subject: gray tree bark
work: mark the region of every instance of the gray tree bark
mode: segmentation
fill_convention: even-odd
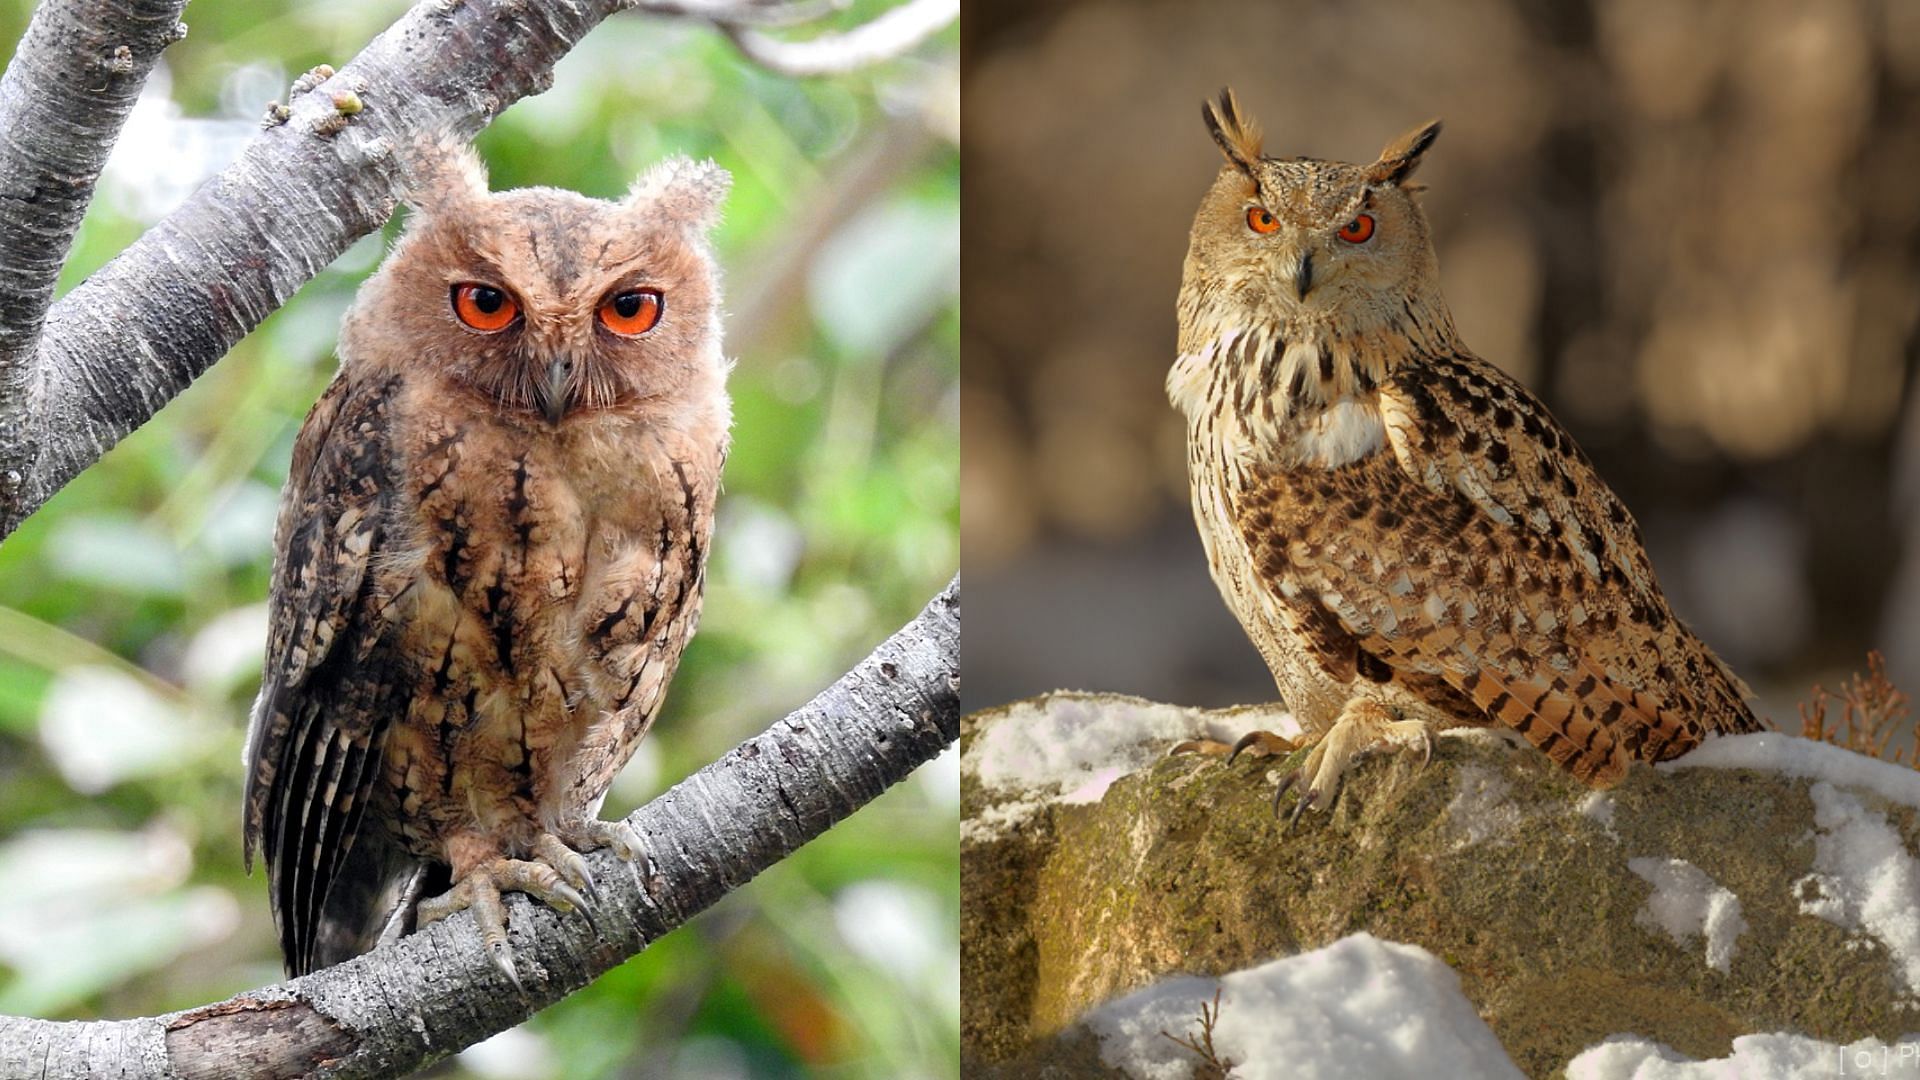
[[[588,856],[604,898],[597,912],[598,936],[580,916],[563,916],[516,893],[509,896],[510,933],[525,993],[518,993],[487,957],[470,915],[464,912],[352,961],[215,1004],[165,1016],[119,1021],[59,1022],[0,1017],[0,1076],[13,1080],[64,1080],[76,1077],[152,1077],[161,1080],[321,1077],[333,1079],[400,1076],[512,1026],[621,963],[878,795],[959,738],[960,583],[958,576],[918,616],[813,700],[627,818],[648,844],[650,863],[642,883],[609,851]]]

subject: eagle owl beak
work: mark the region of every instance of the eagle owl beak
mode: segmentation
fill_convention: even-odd
[[[1294,283],[1298,299],[1303,301],[1313,286],[1313,256],[1311,250],[1306,250],[1301,255],[1294,276]]]
[[[543,413],[549,422],[557,424],[570,409],[575,391],[575,378],[576,364],[571,356],[563,354],[554,358],[547,367],[544,380],[539,384],[539,397]]]

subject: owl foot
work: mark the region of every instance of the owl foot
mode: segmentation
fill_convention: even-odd
[[[554,837],[543,835],[535,844],[537,860],[496,858],[477,865],[442,895],[420,902],[416,922],[422,928],[462,910],[471,911],[491,960],[517,989],[522,989],[508,938],[506,912],[500,896],[503,891],[518,891],[544,902],[564,915],[578,910],[598,934],[590,903],[582,893],[594,894],[591,878],[586,874],[584,860]],[[556,859],[552,853],[556,848],[572,858]]]
[[[644,891],[639,869],[646,863],[646,852],[639,834],[625,821],[586,820],[560,826],[552,837],[543,837],[542,841],[551,840],[574,858],[584,876],[587,864],[575,852],[607,848],[625,863],[636,888]]]
[[[1290,830],[1305,810],[1312,808],[1330,809],[1338,795],[1344,775],[1358,758],[1373,750],[1420,749],[1422,768],[1430,762],[1433,748],[1432,727],[1424,721],[1399,718],[1398,712],[1369,699],[1350,700],[1333,727],[1299,755],[1304,758],[1283,777],[1274,795],[1274,814],[1279,815],[1281,800],[1288,790],[1304,784],[1286,827]]]
[[[1168,756],[1185,753],[1196,753],[1212,756],[1225,756],[1229,765],[1244,751],[1255,757],[1280,756],[1290,753],[1297,749],[1297,744],[1285,737],[1271,732],[1257,730],[1248,733],[1231,746],[1213,739],[1197,739],[1180,742],[1169,749]]]

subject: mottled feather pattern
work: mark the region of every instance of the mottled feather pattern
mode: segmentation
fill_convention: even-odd
[[[514,976],[498,893],[518,888],[565,907],[584,900],[578,852],[605,845],[637,858],[637,839],[596,818],[606,791],[654,720],[697,621],[730,418],[720,343],[718,278],[706,240],[728,177],[712,165],[673,160],[645,174],[624,202],[607,203],[548,188],[489,194],[483,170],[461,146],[422,147],[408,168],[417,217],[346,316],[340,340],[341,369],[299,432],[277,529],[268,654],[247,744],[246,850],[263,854],[286,965],[296,975],[350,957],[428,917],[470,908],[497,963]],[[634,289],[656,293],[657,322],[633,333],[611,330],[601,312]],[[476,281],[513,307],[504,326],[464,323],[453,297]]]
[[[1168,395],[1187,417],[1193,510],[1217,585],[1273,672],[1283,698],[1312,734],[1325,733],[1364,700],[1434,727],[1492,723],[1516,730],[1581,779],[1599,787],[1618,781],[1632,761],[1662,761],[1694,747],[1710,733],[1757,730],[1744,685],[1673,614],[1660,590],[1635,521],[1562,426],[1527,389],[1462,345],[1441,293],[1426,224],[1407,181],[1440,129],[1436,121],[1395,140],[1372,165],[1248,157],[1250,123],[1227,95],[1206,114],[1226,161],[1196,218],[1180,298],[1180,355],[1168,375]]]

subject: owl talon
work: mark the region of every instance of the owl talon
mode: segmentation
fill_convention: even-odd
[[[1243,751],[1248,751],[1259,757],[1282,756],[1296,750],[1297,746],[1293,741],[1271,732],[1260,730],[1253,730],[1245,734],[1234,744],[1225,764],[1231,765]]]

